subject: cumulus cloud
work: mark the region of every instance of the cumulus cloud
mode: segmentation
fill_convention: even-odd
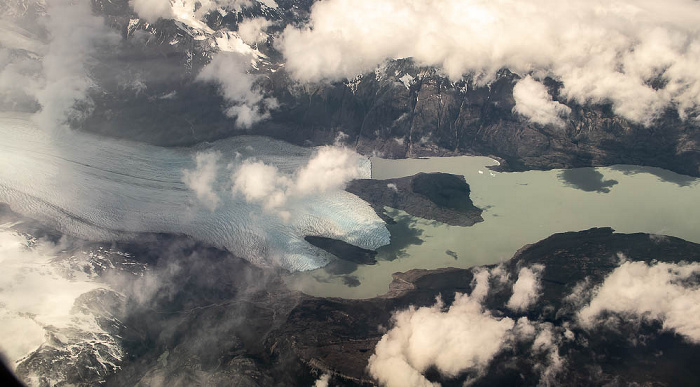
[[[451,80],[461,79],[464,74],[472,74],[486,83],[503,67],[524,76],[532,74],[539,78],[549,76],[563,82],[562,97],[580,103],[612,103],[615,112],[633,121],[648,124],[667,107],[674,107],[682,117],[697,111],[700,100],[700,74],[696,70],[700,65],[700,3],[692,0],[669,0],[662,3],[651,0],[623,0],[612,2],[581,0],[531,0],[516,2],[508,0],[331,0],[314,3],[308,25],[302,27],[288,26],[277,43],[287,60],[287,70],[300,81],[339,80],[371,71],[388,59],[411,57],[420,65],[438,66]],[[547,103],[546,111],[560,113],[562,108]],[[540,97],[537,106],[544,105]]]
[[[264,42],[267,37],[265,31],[272,23],[268,20],[262,17],[255,17],[257,18],[246,19],[238,24],[238,34],[245,43],[250,45],[257,43]]]
[[[150,22],[156,22],[159,18],[168,19],[173,18],[189,24],[198,24],[203,27],[201,20],[210,12],[217,9],[239,11],[252,5],[258,1],[250,0],[130,0],[129,3],[134,11],[142,18]],[[271,8],[276,8],[277,4],[272,0],[259,1]]]
[[[233,186],[233,193],[243,195],[246,201],[261,203],[267,211],[278,211],[283,218],[288,218],[288,212],[281,210],[290,198],[299,198],[343,188],[348,181],[362,176],[363,172],[360,163],[361,156],[348,148],[332,146],[320,147],[307,164],[291,175],[287,175],[281,172],[275,167],[259,161],[245,160],[240,167],[236,169],[232,176]]]
[[[661,321],[664,330],[674,332],[694,344],[700,344],[700,324],[696,318],[700,313],[700,289],[697,282],[700,277],[700,263],[631,262],[624,261],[592,290],[589,278],[572,288],[572,294],[564,298],[574,309],[563,314],[563,321],[551,322],[542,319],[542,315],[535,321],[523,316],[514,321],[512,312],[498,308],[500,312],[491,312],[484,305],[487,299],[490,306],[496,299],[487,296],[489,292],[489,282],[499,287],[503,284],[503,266],[475,273],[475,287],[470,295],[457,294],[453,304],[448,308],[438,299],[436,305],[396,312],[393,318],[393,327],[382,337],[369,361],[368,371],[382,386],[434,386],[424,375],[425,370],[434,369],[448,379],[469,370],[480,378],[480,371],[509,368],[513,361],[522,362],[538,375],[537,385],[562,385],[562,376],[571,362],[578,362],[576,353],[585,348],[584,352],[600,348],[592,346],[588,349],[590,329],[602,323],[617,323],[619,315],[633,321]],[[521,311],[533,305],[540,290],[540,277],[545,266],[538,265],[520,269],[511,300],[505,306],[511,310]],[[601,364],[607,356],[598,354]],[[474,375],[463,375],[473,381]],[[609,312],[618,316],[609,319]],[[613,330],[612,337],[620,333]]]
[[[503,285],[507,283],[510,279],[510,275],[505,265],[502,263],[491,269],[491,275],[498,285]]]
[[[314,387],[327,387],[329,386],[330,376],[329,374],[324,374],[315,382]]]
[[[2,224],[0,228],[0,263],[3,269],[0,275],[0,341],[0,350],[14,366],[26,355],[34,351],[42,345],[52,345],[45,340],[50,331],[57,335],[60,329],[82,330],[86,342],[92,340],[92,345],[104,345],[105,343],[95,340],[98,334],[103,332],[92,316],[76,310],[76,300],[83,294],[105,287],[81,270],[67,272],[62,265],[66,258],[63,245],[22,235],[9,228],[9,224]],[[58,336],[65,340],[65,336]]]
[[[531,368],[539,374],[538,385],[558,385],[557,379],[567,364],[566,358],[559,353],[563,341],[573,335],[567,328],[543,321],[532,321],[525,317],[514,320],[507,314],[493,313],[483,305],[490,290],[489,283],[499,286],[508,281],[503,266],[498,266],[490,270],[484,269],[475,273],[471,295],[457,294],[454,303],[448,308],[439,300],[432,307],[413,308],[395,313],[392,320],[393,326],[378,343],[368,365],[369,373],[383,386],[436,386],[423,376],[426,370],[433,367],[444,377],[453,378],[466,371],[472,372],[471,379],[481,377],[494,358],[504,351],[515,351],[512,355],[519,356],[524,350]],[[529,307],[536,297],[539,289],[539,276],[545,266],[537,265],[521,269],[516,283],[517,305],[519,309]]]
[[[243,128],[247,128],[260,121],[269,117],[269,110],[277,107],[279,103],[273,98],[265,98],[263,94],[255,84],[257,77],[247,72],[249,65],[249,58],[241,54],[230,52],[220,52],[215,55],[209,64],[204,67],[198,76],[198,80],[215,83],[218,87],[221,93],[230,105],[226,110],[227,115],[236,119],[236,125]]]
[[[89,75],[89,61],[99,45],[117,42],[119,37],[106,26],[103,19],[92,14],[90,1],[51,0],[46,3],[47,18],[46,27],[50,39],[46,53],[41,62],[45,84],[36,94],[36,98],[41,106],[41,110],[36,117],[38,123],[43,127],[50,128],[68,121],[79,120],[91,113],[92,102],[87,93],[96,86]]]
[[[161,18],[168,19],[174,17],[171,0],[130,0],[129,3],[134,11],[142,18],[150,22],[155,22]]]
[[[195,192],[198,199],[208,208],[213,211],[218,205],[220,200],[219,196],[215,193],[213,186],[216,180],[218,171],[218,162],[221,154],[214,152],[200,152],[195,155],[195,159],[196,165],[194,169],[190,170],[183,170],[183,175],[182,180],[186,186]]]
[[[500,286],[507,280],[503,265],[490,270],[484,269],[475,273],[471,295],[457,294],[454,303],[447,309],[440,300],[432,307],[413,308],[395,313],[393,317],[393,326],[382,338],[378,344],[368,366],[370,373],[382,386],[435,386],[422,374],[432,366],[444,377],[453,378],[466,371],[474,372],[469,378],[479,378],[498,354],[504,351],[515,351],[504,356],[519,356],[525,351],[528,363],[539,376],[538,385],[559,385],[557,379],[567,364],[566,357],[560,354],[561,343],[573,334],[568,329],[545,321],[531,321],[526,316],[515,320],[500,313],[494,314],[484,306],[484,301],[489,293],[489,283]],[[538,288],[538,277],[545,266],[538,265],[520,270],[519,281],[520,306],[531,304]]]
[[[277,211],[286,219],[289,213],[282,209],[290,198],[300,198],[343,188],[348,181],[364,176],[360,161],[363,157],[348,148],[334,146],[320,147],[306,164],[291,174],[283,173],[276,167],[254,159],[246,159],[235,168],[231,178],[233,195],[242,195],[247,202],[260,203],[266,211]],[[220,202],[215,186],[219,169],[220,154],[216,152],[200,152],[195,155],[195,168],[183,170],[182,180],[186,186],[195,192],[198,199],[213,212]]]
[[[525,267],[520,269],[517,280],[513,286],[513,293],[506,305],[509,309],[516,311],[522,311],[527,310],[530,306],[536,302],[539,296],[540,286],[540,275],[544,268],[542,265],[534,265],[529,268]]]
[[[518,319],[516,324],[512,331],[512,339],[520,344],[521,349],[525,344],[529,344],[529,357],[533,364],[533,369],[539,372],[538,386],[555,386],[562,384],[555,379],[563,370],[566,363],[565,358],[560,355],[560,346],[563,339],[569,331],[560,327],[555,327],[551,322],[531,321],[526,317],[522,317]]]
[[[583,327],[593,327],[599,320],[599,316],[605,312],[611,312],[639,317],[645,319],[662,321],[664,330],[674,331],[694,343],[700,344],[700,322],[696,316],[700,316],[700,290],[697,286],[697,279],[700,274],[700,263],[676,264],[659,262],[649,265],[643,262],[628,262],[623,263],[611,273],[595,291],[595,295],[587,306],[579,311],[579,318]],[[689,284],[694,281],[694,285]]]
[[[513,94],[516,104],[512,111],[522,115],[532,122],[543,125],[564,126],[564,120],[560,117],[566,116],[570,113],[571,109],[565,105],[553,100],[545,86],[528,75],[517,83],[514,87]]]
[[[342,147],[329,146],[320,148],[316,154],[297,174],[294,186],[294,191],[299,194],[304,195],[310,194],[316,192],[324,192],[342,187],[349,181],[360,177],[362,173],[358,164],[358,154],[346,148]]]
[[[446,311],[443,303],[439,300],[433,307],[412,308],[395,313],[393,317],[393,328],[386,333],[377,345],[375,353],[370,358],[368,367],[371,375],[385,386],[434,386],[422,373],[432,366],[444,375],[455,376],[467,370],[483,371],[492,359],[501,349],[508,339],[508,333],[516,325],[512,319],[495,317],[483,308],[481,303],[488,291],[489,271],[483,271],[475,275],[475,285],[471,295],[457,294],[454,302]]]
[[[557,333],[551,323],[538,323],[539,332],[532,343],[532,350],[535,355],[544,355],[546,359],[544,362],[536,364],[535,369],[539,370],[540,376],[539,385],[544,386],[553,386],[560,385],[556,380],[556,376],[563,371],[566,362],[561,356],[559,352],[559,346],[561,342],[561,335]]]
[[[279,209],[286,204],[289,188],[292,184],[291,178],[282,174],[276,167],[257,161],[249,161],[247,160],[235,171],[232,177],[233,183],[233,194],[241,193],[248,202],[262,203],[264,209],[268,211],[277,211],[280,216],[284,220],[288,220],[290,215],[288,211]]]

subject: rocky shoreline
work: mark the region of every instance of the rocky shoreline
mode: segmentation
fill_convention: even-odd
[[[471,226],[484,220],[481,216],[482,210],[474,206],[470,198],[470,188],[464,177],[445,173],[421,173],[403,178],[380,180],[361,179],[350,181],[345,190],[354,194],[371,204],[379,216],[390,224],[394,221],[386,213],[384,208],[388,207],[400,210],[414,216],[437,221],[454,226]]]
[[[524,247],[504,263],[468,268],[416,269],[394,274],[386,295],[361,300],[315,297],[291,289],[286,272],[274,267],[283,257],[264,269],[228,252],[183,235],[136,233],[126,242],[90,242],[63,235],[34,220],[23,218],[0,202],[5,272],[0,294],[12,301],[0,303],[8,343],[19,336],[12,370],[23,382],[37,385],[118,386],[312,386],[320,378],[340,386],[379,385],[409,375],[414,383],[454,386],[531,385],[697,385],[700,378],[700,297],[700,244],[664,235],[616,233],[611,227],[559,233]],[[648,122],[623,118],[610,91],[572,95],[568,77],[529,64],[519,68],[511,59],[497,65],[485,81],[476,67],[449,79],[441,68],[420,65],[447,61],[414,61],[395,49],[360,69],[354,79],[299,78],[284,55],[278,34],[290,27],[313,31],[310,16],[316,0],[240,1],[176,4],[196,8],[183,15],[140,17],[131,0],[92,0],[88,3],[12,0],[0,7],[8,17],[3,58],[7,80],[19,80],[0,101],[0,111],[57,116],[46,122],[105,137],[133,141],[129,146],[192,147],[195,152],[211,150],[208,142],[245,135],[264,136],[307,147],[337,145],[382,158],[482,155],[499,160],[498,171],[516,171],[612,166],[623,173],[636,173],[637,166],[657,167],[656,177],[687,187],[700,175],[700,123],[697,102],[679,110],[676,102],[660,105]],[[439,172],[394,179],[351,181],[345,190],[367,201],[385,222],[394,222],[386,208],[464,228],[485,220],[470,198],[470,186],[463,177]],[[546,106],[554,105],[556,122],[529,119],[517,109],[514,90],[526,77],[535,77]],[[308,235],[305,241],[339,258],[342,268],[377,264],[377,252],[329,238]],[[586,175],[562,172],[558,178],[583,191],[605,193],[617,183],[592,170]],[[657,69],[640,86],[663,101],[669,69]],[[212,244],[233,233],[227,226],[245,224],[234,216],[218,216]],[[57,167],[36,175],[65,185],[85,182]],[[251,44],[242,39],[240,23],[256,19],[262,26]],[[245,227],[245,238],[266,255],[274,244]],[[684,40],[669,23],[670,39],[662,27],[647,34],[655,39]],[[225,52],[234,59],[207,76],[214,58]],[[99,200],[88,200],[89,189],[75,189],[76,199],[101,208]],[[181,161],[166,161],[175,168],[171,184],[180,184]],[[140,221],[139,212],[122,206],[136,217],[114,221],[122,225]],[[199,229],[202,225],[184,215],[173,220]],[[62,155],[52,149],[35,155],[45,161]],[[637,70],[611,67],[611,78]],[[628,52],[648,57],[642,47],[631,43]],[[677,77],[671,88],[697,87]],[[635,95],[614,84],[607,86],[633,100]],[[220,184],[215,175],[202,177],[202,185]],[[103,197],[121,202],[132,190]],[[176,204],[185,202],[163,195],[151,199]],[[361,278],[344,276],[346,286],[357,286]],[[586,87],[599,78],[593,74],[578,81]],[[437,251],[458,258],[448,244]],[[273,178],[261,185],[289,187]],[[304,241],[281,242],[282,250]],[[181,206],[158,214],[180,214]],[[137,230],[174,230],[143,226]],[[207,9],[200,17],[189,13]]]
[[[79,374],[83,383],[103,383],[108,386],[147,385],[154,383],[260,386],[279,385],[311,385],[322,374],[327,374],[336,385],[375,385],[367,367],[379,341],[396,322],[392,316],[398,311],[431,307],[439,296],[444,314],[460,295],[473,293],[475,277],[485,270],[491,272],[489,290],[481,304],[494,319],[527,319],[536,327],[576,338],[560,343],[557,352],[569,365],[555,376],[558,384],[651,383],[683,383],[695,381],[700,375],[687,361],[700,355],[700,346],[694,345],[681,335],[666,331],[658,321],[615,319],[623,324],[610,329],[603,325],[588,329],[578,325],[579,307],[571,303],[571,293],[590,294],[625,261],[648,264],[700,262],[700,245],[676,238],[645,234],[620,234],[607,227],[557,234],[519,250],[512,259],[500,265],[460,269],[413,270],[395,275],[386,295],[364,300],[313,297],[289,290],[278,271],[258,268],[226,252],[206,246],[182,236],[152,234],[129,243],[104,245],[121,254],[108,254],[101,258],[111,269],[94,272],[102,282],[121,287],[108,292],[94,292],[81,308],[100,314],[125,351],[125,356],[112,371],[88,372],[91,356],[87,348],[83,360],[74,361],[54,351],[37,351],[17,368],[20,377],[45,373],[59,379]],[[451,377],[427,370],[429,380],[447,385],[460,385],[469,378],[477,385],[509,384],[514,385],[536,385],[544,376],[535,371],[549,360],[529,354],[526,344],[501,349],[482,371],[467,370]],[[507,306],[524,267],[539,272],[539,296],[526,310],[514,310]],[[19,230],[40,232],[35,224],[15,216],[5,207],[1,218],[15,222]],[[124,267],[143,268],[119,281],[112,281]],[[645,336],[645,344],[635,344],[628,337]],[[687,286],[697,286],[697,277],[689,277]],[[79,240],[71,244],[79,250]],[[112,306],[121,312],[107,310]]]
[[[647,234],[618,234],[608,227],[583,231],[557,234],[522,249],[503,266],[505,283],[497,287],[496,282],[483,303],[497,316],[517,319],[521,317],[558,327],[571,327],[579,339],[559,349],[561,356],[570,356],[567,371],[561,375],[557,383],[564,385],[613,382],[626,383],[688,383],[700,377],[695,368],[689,368],[684,356],[700,354],[700,346],[689,343],[677,335],[664,334],[654,322],[640,327],[623,325],[619,330],[601,328],[591,331],[575,327],[576,313],[566,301],[575,286],[585,282],[592,287],[600,284],[619,264],[620,253],[632,261],[651,263],[658,261],[672,263],[700,261],[700,245],[669,237],[659,237]],[[357,384],[373,384],[367,370],[367,364],[375,346],[391,323],[391,311],[434,305],[439,296],[447,309],[458,293],[470,293],[475,273],[492,267],[461,269],[414,270],[404,273],[396,273],[389,292],[385,296],[364,300],[347,300],[304,297],[291,312],[285,324],[268,341],[268,346],[280,352],[293,351],[305,364]],[[511,348],[495,358],[485,374],[473,382],[477,385],[536,385],[541,377],[532,372],[536,365],[522,349]],[[528,310],[516,312],[503,306],[512,294],[511,286],[520,268],[543,264],[541,296]],[[448,385],[459,385],[476,374],[466,372],[455,378],[435,376],[430,380]],[[659,346],[669,348],[668,340],[683,349],[679,352],[671,352],[661,361],[657,358]],[[640,333],[649,336],[649,342],[640,348],[625,337]],[[602,367],[597,375],[590,375],[588,369]],[[644,372],[637,373],[631,370],[642,368]]]
[[[356,195],[371,204],[378,216],[388,224],[397,223],[386,212],[386,207],[403,211],[413,216],[444,223],[453,226],[459,226],[468,227],[484,220],[481,216],[482,210],[474,206],[470,198],[470,187],[463,176],[444,173],[421,173],[403,178],[381,180],[365,179],[352,180],[346,187],[346,191]],[[363,249],[336,239],[314,236],[306,236],[305,240],[311,244],[331,254],[340,259],[357,264],[371,265],[376,264],[377,251]]]

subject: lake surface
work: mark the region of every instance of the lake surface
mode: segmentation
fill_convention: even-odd
[[[393,236],[391,244],[379,250],[377,265],[366,266],[337,261],[322,269],[289,275],[289,285],[312,295],[351,298],[366,298],[386,293],[392,274],[416,268],[431,269],[445,267],[467,268],[476,265],[497,263],[511,258],[517,250],[527,244],[536,242],[554,233],[609,226],[622,233],[642,232],[675,236],[700,244],[700,180],[657,168],[619,165],[613,167],[507,173],[493,172],[486,167],[499,164],[491,158],[465,156],[440,158],[397,160],[372,159],[372,176],[375,180],[408,176],[421,172],[444,172],[464,175],[471,188],[471,197],[475,205],[483,210],[484,222],[468,227],[451,226],[411,216],[399,211],[390,212],[399,223],[388,227]]]

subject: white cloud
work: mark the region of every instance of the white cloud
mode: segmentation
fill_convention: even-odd
[[[329,386],[330,376],[329,374],[324,374],[315,382],[314,387],[327,387]]]
[[[46,48],[43,42],[41,42],[35,34],[19,25],[15,24],[12,19],[8,18],[9,19],[4,19],[2,25],[0,25],[0,47],[10,49],[23,50],[35,54],[42,54]]]
[[[422,374],[432,366],[444,377],[453,377],[467,370],[476,371],[477,375],[488,366],[493,357],[503,350],[514,349],[519,356],[523,348],[533,370],[539,375],[538,386],[561,385],[560,377],[571,360],[561,353],[562,343],[577,340],[568,321],[559,326],[543,321],[531,321],[526,317],[520,317],[516,322],[507,317],[496,317],[481,305],[489,292],[489,280],[501,284],[503,266],[475,273],[475,288],[470,295],[458,294],[450,307],[446,308],[440,300],[432,307],[413,308],[395,313],[392,327],[380,340],[368,365],[369,373],[383,386],[435,386]],[[589,280],[579,283],[572,294],[566,298],[578,312],[574,326],[588,329],[600,323],[603,312],[614,312],[628,317],[661,321],[665,330],[674,331],[695,344],[700,343],[700,323],[696,318],[700,313],[700,289],[697,285],[697,279],[700,274],[700,263],[682,263],[678,264],[633,262],[624,261],[594,291],[590,299]],[[540,278],[544,265],[520,269],[514,289],[514,295],[507,305],[510,309],[523,310],[533,304],[540,290]],[[581,307],[586,297],[591,300],[587,306]]]
[[[66,246],[32,238],[14,232],[8,224],[1,224],[0,229],[0,264],[2,268],[0,275],[0,342],[0,351],[10,361],[13,368],[24,356],[36,350],[40,346],[60,345],[60,340],[65,340],[65,336],[60,334],[60,330],[67,329],[81,335],[86,344],[115,346],[115,353],[120,352],[113,339],[105,339],[106,335],[93,316],[75,309],[76,301],[81,295],[107,286],[96,282],[94,278],[82,271],[83,264],[78,265],[79,270],[69,270],[63,265],[68,257],[63,250]],[[46,338],[49,332],[53,332],[59,340],[59,344],[47,342]]]
[[[16,24],[10,19],[4,19],[0,26],[0,102],[5,110],[28,110],[34,107],[36,92],[42,88],[42,70],[39,58],[46,51],[46,47],[33,32],[27,30]]]
[[[218,163],[220,156],[217,152],[200,152],[195,155],[196,168],[192,170],[183,170],[183,175],[182,180],[186,186],[195,192],[198,199],[208,208],[213,211],[218,206],[220,199],[214,190],[213,186],[216,180],[218,171]]]
[[[67,0],[49,0],[46,5],[47,18],[46,26],[50,40],[46,54],[42,59],[43,72],[45,83],[44,87],[35,94],[42,110],[36,116],[37,121],[42,127],[51,128],[64,123],[68,120],[81,119],[91,112],[91,101],[87,93],[95,86],[89,75],[88,62],[99,44],[114,43],[120,38],[105,25],[103,18],[92,15],[90,2],[75,2]]]
[[[566,116],[570,113],[571,109],[565,105],[553,100],[545,86],[528,75],[519,81],[514,87],[513,94],[516,104],[513,111],[526,117],[532,122],[544,125],[564,126],[564,122],[561,117]]]
[[[250,45],[257,43],[264,42],[267,38],[265,31],[272,23],[268,20],[262,17],[255,17],[257,18],[246,19],[238,24],[238,34],[245,43]]]
[[[241,194],[246,201],[261,204],[265,210],[272,211],[281,210],[290,198],[299,198],[323,193],[333,190],[343,189],[347,181],[364,176],[360,162],[361,156],[348,148],[329,146],[319,148],[306,164],[290,175],[281,172],[277,167],[252,159],[244,160],[234,171],[231,177],[233,195]],[[200,152],[195,155],[196,167],[190,170],[183,170],[182,180],[186,186],[195,192],[199,200],[212,211],[218,206],[220,199],[216,192],[215,185],[219,168],[220,153],[215,152]]]
[[[236,125],[243,128],[247,128],[256,123],[269,117],[269,110],[277,107],[277,101],[272,98],[265,98],[262,93],[255,84],[257,77],[247,72],[250,61],[246,56],[231,52],[219,52],[214,56],[209,64],[204,67],[198,76],[198,80],[217,84],[222,95],[232,105],[225,110],[228,116],[236,118]]]
[[[507,303],[508,308],[515,311],[523,311],[530,307],[536,301],[539,296],[540,286],[540,276],[545,267],[541,265],[534,265],[529,268],[525,267],[520,269],[517,280],[513,286],[513,293]]]
[[[500,285],[506,284],[509,280],[510,279],[510,275],[507,268],[506,269],[505,264],[502,263],[491,269],[491,274],[493,279],[494,278],[495,279],[497,284]]]
[[[393,328],[387,332],[376,346],[375,353],[370,359],[368,367],[370,374],[383,386],[435,386],[424,377],[423,372],[433,366],[445,377],[454,377],[467,370],[475,372],[478,379],[497,353],[510,348],[529,348],[533,369],[539,373],[539,385],[557,385],[557,376],[563,371],[567,360],[560,355],[559,347],[567,331],[548,322],[532,321],[523,316],[516,321],[508,317],[496,317],[481,305],[489,292],[489,281],[502,284],[504,268],[500,266],[491,270],[482,270],[475,273],[474,288],[470,295],[457,294],[454,302],[447,310],[440,300],[433,307],[413,308],[398,312],[393,317]],[[536,292],[539,273],[545,268],[541,264],[530,268],[521,269],[519,276],[522,305],[530,305]]]
[[[251,6],[258,1],[250,0],[130,0],[129,3],[136,13],[142,18],[152,23],[161,18],[166,19],[176,19],[186,24],[206,28],[202,20],[208,13],[214,10],[219,9],[238,11]],[[271,8],[276,8],[277,4],[271,0],[259,1]]]
[[[21,55],[17,55],[10,49],[0,48],[0,102],[11,109],[21,111],[26,109],[28,110],[35,106],[35,94],[43,87],[41,63],[33,58]]]
[[[505,0],[329,0],[313,4],[309,25],[299,28],[288,25],[277,44],[287,59],[286,68],[300,81],[337,80],[372,71],[387,59],[411,57],[420,65],[437,66],[454,81],[471,72],[484,81],[490,80],[500,68],[508,68],[523,76],[532,73],[538,78],[550,76],[564,83],[562,97],[581,103],[612,102],[615,112],[631,120],[648,124],[666,107],[673,106],[682,115],[696,111],[700,102],[700,40],[700,4],[692,0],[622,0],[611,2],[596,0],[528,0],[516,2]],[[649,81],[661,76],[667,84],[658,91],[649,86]]]
[[[335,189],[343,188],[348,181],[361,177],[362,172],[358,163],[358,154],[348,148],[331,146],[328,146],[320,148],[314,157],[310,159],[306,166],[298,171],[295,179],[294,190],[297,194],[306,195],[313,193],[320,193]]]
[[[443,303],[439,300],[433,307],[412,308],[398,312],[393,317],[394,327],[384,335],[376,347],[375,353],[370,358],[368,367],[370,374],[382,384],[388,386],[433,386],[421,373],[434,365],[443,375],[454,376],[467,370],[483,371],[492,359],[502,348],[509,338],[509,333],[516,324],[511,318],[496,318],[482,308],[481,302],[488,292],[489,271],[483,271],[475,275],[476,285],[471,295],[457,294],[454,302],[445,312]]]
[[[538,385],[543,386],[556,386],[561,384],[557,382],[556,377],[564,368],[566,361],[559,355],[559,346],[561,342],[561,335],[556,333],[551,323],[536,323],[539,331],[531,347],[534,354],[543,354],[547,357],[544,362],[536,364],[535,369],[539,371],[540,377]]]
[[[246,160],[235,171],[232,176],[234,194],[242,194],[248,202],[262,203],[264,209],[270,211],[278,211],[283,218],[288,218],[288,212],[282,209],[289,200],[319,194],[333,190],[343,189],[346,183],[351,180],[363,176],[363,170],[360,164],[362,156],[347,148],[332,146],[320,147],[307,164],[298,170],[292,175],[287,175],[281,172],[275,167],[259,161]]]
[[[277,210],[286,204],[289,187],[292,183],[290,177],[283,175],[276,167],[259,162],[246,160],[234,173],[232,177],[233,183],[233,194],[241,193],[248,202],[262,203],[265,210],[270,211]],[[280,210],[280,214],[283,219],[288,219],[288,212]]]
[[[174,16],[172,5],[170,0],[130,0],[129,3],[135,12],[142,18],[151,23],[155,22],[161,18],[168,19]]]
[[[595,291],[594,296],[589,305],[580,310],[579,315],[581,323],[584,327],[592,327],[599,321],[598,316],[606,311],[641,317],[639,318],[662,321],[664,330],[674,331],[696,344],[700,344],[700,320],[696,317],[700,316],[700,288],[695,285],[684,284],[683,281],[693,281],[700,273],[700,263],[676,264],[659,262],[649,265],[643,262],[624,262],[613,271]]]

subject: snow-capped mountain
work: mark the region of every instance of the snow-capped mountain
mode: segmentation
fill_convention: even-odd
[[[125,327],[122,321],[126,315],[126,298],[121,289],[115,290],[115,281],[126,282],[143,276],[146,266],[133,260],[129,254],[99,246],[75,249],[68,240],[54,240],[49,237],[37,238],[23,231],[26,225],[21,221],[1,224],[0,229],[0,258],[3,268],[0,297],[0,314],[2,321],[2,351],[19,377],[30,385],[49,386],[68,384],[79,385],[93,385],[103,382],[106,377],[118,370],[125,355],[121,340]]]

